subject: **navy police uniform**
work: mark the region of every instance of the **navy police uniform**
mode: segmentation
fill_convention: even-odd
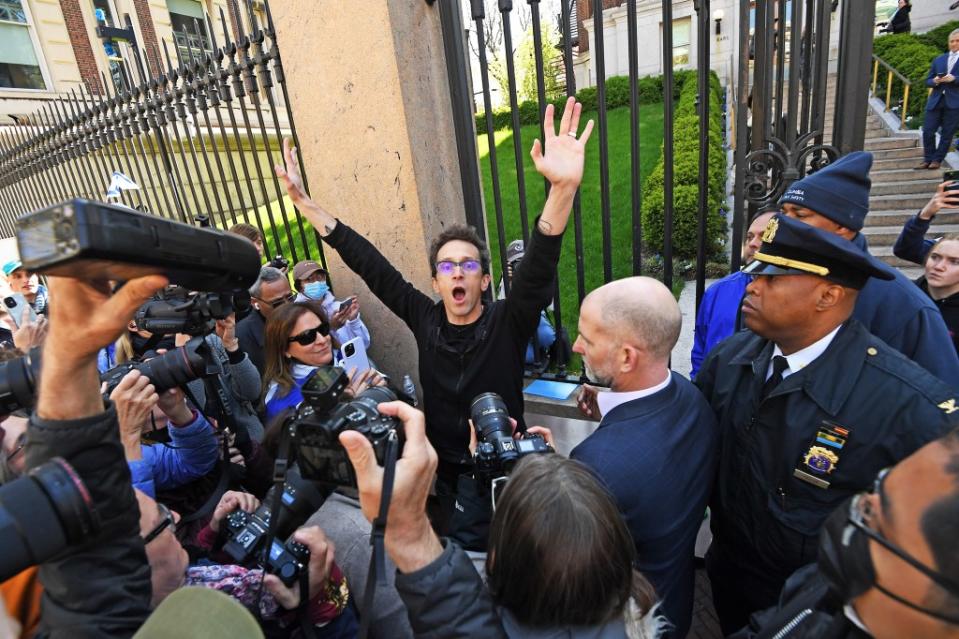
[[[775,344],[749,331],[740,331],[714,349],[695,380],[716,413],[722,439],[717,481],[711,502],[713,541],[707,560],[716,605],[725,635],[746,624],[749,613],[774,605],[787,577],[801,566],[816,560],[819,530],[830,512],[846,499],[869,486],[879,470],[892,465],[959,424],[959,402],[947,385],[876,337],[854,319],[845,322],[821,356],[787,377],[761,399]],[[887,267],[846,240],[779,215],[769,223],[755,262],[746,268],[754,275],[816,274],[850,288],[861,289],[869,276],[889,280],[892,274]]]

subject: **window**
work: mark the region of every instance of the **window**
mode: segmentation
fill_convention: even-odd
[[[673,67],[688,65],[690,60],[691,24],[691,18],[687,17],[673,21],[672,29],[673,47]]]
[[[38,59],[27,14],[20,0],[0,0],[0,87],[9,88],[44,90],[46,86]]]
[[[174,40],[179,60],[185,62],[190,60],[191,56],[196,57],[202,52],[212,52],[212,47],[207,32],[206,21],[201,3],[197,0],[166,0],[171,19]]]
[[[112,81],[116,90],[124,89],[125,83],[122,66],[123,60],[118,41],[108,39],[101,39],[107,59]],[[97,24],[112,27],[121,27],[120,23],[116,19],[116,14],[110,0],[93,0],[94,17]]]

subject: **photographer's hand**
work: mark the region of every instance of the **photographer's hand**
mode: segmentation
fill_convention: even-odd
[[[13,333],[13,341],[16,348],[25,353],[32,349],[33,347],[42,345],[47,333],[49,326],[45,316],[41,315],[34,321],[27,321]]]
[[[223,495],[215,509],[208,526],[215,532],[219,532],[220,524],[229,514],[237,510],[242,510],[252,514],[259,507],[260,501],[254,496],[248,493],[236,491],[227,491]]]
[[[398,417],[403,423],[405,438],[402,457],[397,461],[392,498],[389,508],[385,539],[387,552],[401,572],[407,573],[420,569],[435,560],[442,552],[442,547],[426,516],[426,503],[438,461],[437,454],[426,438],[424,414],[401,401],[378,404],[378,409],[382,414]],[[340,434],[339,438],[346,451],[355,470],[362,511],[371,523],[379,512],[384,470],[378,464],[371,444],[360,432],[350,430]]]
[[[48,277],[50,325],[44,347],[44,356],[36,412],[39,417],[49,420],[77,419],[103,413],[104,405],[99,392],[100,381],[96,365],[96,356],[99,350],[117,339],[125,330],[135,311],[169,282],[165,277],[154,275],[131,280],[112,296],[107,282],[92,282],[70,278]]]
[[[337,330],[343,327],[349,317],[350,307],[348,307],[341,310],[338,310],[330,316],[330,326],[333,331]]]
[[[158,405],[162,412],[166,414],[173,426],[185,426],[193,421],[193,412],[187,405],[183,391],[177,387],[163,392],[159,397]]]
[[[136,370],[131,370],[122,379],[110,395],[110,399],[115,403],[119,425],[120,438],[124,448],[126,459],[130,461],[142,458],[140,439],[143,425],[157,403],[159,398],[151,382],[147,377]]]
[[[303,214],[319,233],[324,237],[333,231],[337,223],[336,219],[307,195],[302,179],[295,149],[290,138],[284,138],[283,143],[284,168],[277,164],[274,168],[276,175],[282,180],[288,194],[295,207]]]
[[[325,587],[334,563],[334,545],[326,536],[322,529],[316,526],[299,528],[293,535],[295,540],[309,548],[310,552],[310,560],[308,565],[309,597],[312,601]],[[300,589],[297,583],[292,588],[286,587],[278,577],[269,574],[264,577],[264,585],[274,597],[281,607],[290,610],[297,608],[300,603]]]
[[[231,314],[225,318],[220,320],[216,320],[216,332],[224,345],[225,349],[229,352],[236,352],[239,348],[239,341],[235,334],[236,318],[235,314]]]
[[[547,105],[544,116],[545,148],[540,140],[534,140],[531,156],[538,172],[550,182],[551,188],[538,224],[539,231],[546,235],[560,235],[565,229],[576,192],[582,181],[585,156],[585,147],[593,128],[593,120],[588,121],[581,135],[577,135],[582,106],[571,96],[567,101],[557,133],[554,122],[555,107]]]

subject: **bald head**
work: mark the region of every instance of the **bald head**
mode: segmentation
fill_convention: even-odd
[[[682,317],[678,304],[669,289],[659,281],[648,277],[632,277],[611,282],[595,290],[584,299],[581,312],[588,313],[595,318],[607,337],[619,343],[631,344],[647,352],[656,359],[667,360],[677,341],[681,330]]]

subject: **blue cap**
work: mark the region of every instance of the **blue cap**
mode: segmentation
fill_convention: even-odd
[[[871,185],[869,174],[873,159],[872,153],[858,151],[846,155],[816,172],[793,183],[779,200],[779,204],[792,203],[809,209],[824,216],[846,228],[856,231],[862,230],[865,217],[869,210],[869,196]]]
[[[851,242],[831,233],[795,220],[780,214],[770,220],[763,233],[761,247],[754,255],[754,261],[742,271],[754,275],[816,275],[849,288],[862,289],[870,276],[887,281],[895,278],[894,272],[886,265]]]
[[[5,276],[8,276],[18,269],[22,267],[22,262],[19,260],[12,260],[3,265],[3,272]]]

